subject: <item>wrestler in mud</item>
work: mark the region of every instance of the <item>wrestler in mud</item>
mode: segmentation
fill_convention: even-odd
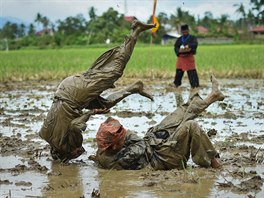
[[[141,138],[131,131],[125,129],[119,122],[119,121],[111,117],[101,124],[96,136],[98,148],[96,155],[88,157],[97,163],[102,167],[106,169],[130,169],[134,170],[143,168],[149,165],[155,170],[160,170],[181,169],[186,168],[188,160],[191,156],[194,163],[202,167],[206,167],[219,168],[221,165],[219,159],[219,155],[212,143],[206,134],[194,119],[210,105],[215,102],[224,100],[225,97],[218,87],[218,83],[215,77],[211,76],[212,86],[212,91],[204,100],[200,97],[197,91],[191,94],[188,102],[179,106],[176,110],[167,116],[157,125],[152,127],[148,130],[143,138]]]
[[[59,159],[65,162],[78,157],[85,151],[82,146],[83,138],[82,133],[86,128],[86,123],[91,115],[103,113],[107,113],[109,109],[128,96],[136,93],[153,100],[152,96],[145,91],[143,83],[139,81],[128,87],[122,90],[112,94],[108,97],[106,99],[100,96],[102,92],[110,88],[114,88],[114,84],[123,74],[124,69],[132,54],[137,41],[138,36],[142,32],[155,27],[155,24],[145,24],[135,19],[132,23],[132,31],[130,35],[126,37],[124,43],[102,54],[86,72],[80,75],[75,75],[65,78],[58,87],[53,100],[53,103],[50,109],[39,133],[40,137],[47,141],[51,147],[51,154],[54,159]],[[83,113],[84,108],[90,110],[90,111]]]

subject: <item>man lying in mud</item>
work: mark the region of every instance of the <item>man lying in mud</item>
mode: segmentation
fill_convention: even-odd
[[[145,93],[143,83],[139,81],[127,88],[112,94],[106,99],[103,98],[99,95],[104,91],[110,88],[114,88],[114,84],[122,75],[127,63],[129,60],[135,46],[137,39],[141,32],[155,27],[155,24],[144,24],[137,20],[134,20],[132,24],[132,33],[127,37],[122,45],[109,50],[100,56],[88,70],[88,71],[80,75],[76,75],[68,77],[61,82],[56,91],[51,108],[39,133],[40,137],[47,141],[51,147],[51,154],[54,159],[59,159],[66,162],[67,161],[78,157],[85,151],[82,146],[83,138],[82,133],[86,128],[86,123],[91,115],[102,113],[108,113],[108,109],[112,107],[129,95],[137,93],[152,100],[154,99],[146,91]],[[82,114],[82,109],[89,109],[90,111]]]
[[[176,168],[181,169],[186,167],[190,154],[194,163],[200,166],[218,168],[220,167],[219,156],[217,152],[208,137],[194,119],[211,104],[217,101],[222,101],[224,96],[218,87],[218,83],[214,76],[211,77],[212,85],[212,92],[204,99],[201,98],[197,92],[191,96],[188,102],[178,107],[174,112],[170,114],[159,124],[149,129],[143,139],[123,127],[118,120],[110,117],[103,123],[101,125],[97,133],[96,137],[98,148],[95,156],[90,156],[89,158],[95,161],[102,167],[108,169],[140,169],[150,164],[153,169],[158,170],[167,170]]]

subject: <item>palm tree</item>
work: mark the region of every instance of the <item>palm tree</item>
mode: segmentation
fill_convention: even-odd
[[[256,23],[259,25],[262,21],[264,24],[264,0],[250,0],[250,3],[254,5],[253,6],[252,10],[255,10],[257,12],[256,17]]]
[[[42,18],[41,22],[43,25],[44,29],[48,29],[46,28],[48,27],[50,23],[49,19],[45,16],[43,17]]]
[[[237,7],[237,10],[234,12],[241,14],[242,16],[241,29],[244,30],[245,25],[245,21],[246,15],[245,8],[243,4],[244,3],[239,3],[241,4],[234,4],[234,7]]]
[[[18,30],[18,37],[23,37],[25,34],[25,27],[26,29],[25,23],[24,25],[23,23],[19,25]]]
[[[96,10],[93,6],[89,8],[88,13],[88,14],[90,18],[90,20],[94,20],[96,17],[96,12],[95,14]]]
[[[220,23],[220,32],[224,33],[225,32],[226,34],[227,28],[227,24],[229,16],[225,14],[222,14],[219,21]]]
[[[31,23],[29,26],[29,28],[28,35],[32,36],[35,35],[36,31],[35,33],[35,28],[33,24]]]
[[[37,13],[37,15],[34,21],[38,24],[38,27],[41,22],[42,24],[42,20],[43,16],[39,13]]]

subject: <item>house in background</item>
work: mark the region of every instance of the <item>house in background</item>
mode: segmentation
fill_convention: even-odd
[[[177,30],[173,30],[168,32],[162,36],[162,40],[161,44],[164,45],[168,44],[170,42],[176,43],[174,42],[181,36],[178,32]]]
[[[133,16],[124,16],[124,20],[128,22],[131,22],[137,18]]]
[[[251,29],[250,32],[252,32],[255,37],[256,38],[260,38],[264,39],[264,26],[259,26],[261,27],[256,27]]]
[[[200,25],[201,26],[197,26],[196,29],[198,34],[208,34],[209,31],[208,28],[205,27]]]
[[[44,29],[35,33],[37,37],[38,36],[41,36],[46,35],[53,36],[54,35],[54,31],[51,29]]]

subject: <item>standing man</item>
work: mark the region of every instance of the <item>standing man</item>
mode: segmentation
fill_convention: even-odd
[[[189,28],[187,24],[181,26],[181,30],[182,36],[178,38],[174,46],[174,49],[177,56],[176,71],[176,73],[174,83],[177,88],[181,85],[182,78],[184,74],[184,71],[187,71],[188,76],[191,87],[194,88],[199,87],[199,80],[197,72],[195,66],[195,62],[194,55],[196,54],[196,50],[198,45],[197,38],[194,36],[189,34]]]

